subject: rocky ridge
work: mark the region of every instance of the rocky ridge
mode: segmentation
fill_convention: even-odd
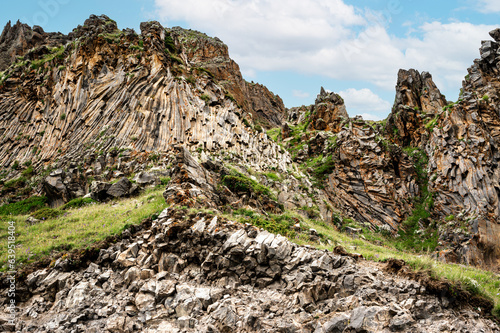
[[[328,198],[340,212],[374,229],[383,228],[394,232],[401,228],[401,223],[414,214],[416,207],[420,204],[430,215],[418,221],[417,232],[438,231],[439,241],[436,256],[440,260],[487,267],[497,267],[500,256],[498,218],[498,152],[496,148],[500,124],[498,108],[499,90],[499,32],[490,32],[495,41],[483,41],[480,51],[481,56],[468,71],[459,100],[455,103],[447,102],[434,83],[429,73],[412,70],[399,70],[395,102],[391,113],[385,121],[377,123],[355,119],[346,119],[340,115],[336,118],[339,125],[327,127],[323,123],[324,116],[318,117],[315,111],[324,99],[324,90],[320,94],[314,106],[289,109],[287,121],[280,133],[291,149],[298,144],[301,148],[291,157],[298,162],[309,162],[321,157],[323,164],[331,159],[328,180],[324,185]],[[342,109],[342,100],[329,101],[328,114],[338,114],[337,108]],[[307,126],[302,134],[296,131],[301,126]]]
[[[173,145],[184,144],[192,150],[198,149],[213,153],[234,152],[254,166],[266,165],[285,170],[289,161],[288,155],[262,133],[252,128],[252,122],[262,119],[262,124],[280,124],[280,114],[284,109],[282,101],[260,85],[249,85],[241,77],[238,66],[229,58],[226,44],[198,33],[179,29],[164,29],[157,21],[141,24],[141,36],[129,29],[117,30],[116,23],[105,16],[93,16],[66,37],[69,42],[52,48],[45,44],[30,49],[4,72],[0,87],[0,140],[3,148],[0,158],[7,180],[16,178],[15,165],[31,162],[35,171],[71,168],[76,178],[108,179],[113,175],[104,171],[112,169],[126,174],[142,171],[136,166],[152,159],[163,161]],[[25,25],[4,28],[5,36],[18,35],[31,30]],[[88,186],[72,182],[78,193],[88,191]],[[184,41],[180,36],[192,34],[192,38]],[[12,45],[10,37],[2,45]]]

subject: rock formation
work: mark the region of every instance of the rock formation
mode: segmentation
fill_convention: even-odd
[[[156,218],[108,239],[96,251],[84,250],[76,257],[60,257],[52,267],[37,268],[20,277],[19,299],[22,320],[13,328],[0,316],[2,331],[43,332],[253,332],[436,332],[440,331],[499,332],[497,325],[484,317],[491,309],[491,303],[474,297],[465,291],[409,271],[403,262],[389,261],[387,266],[367,262],[339,247],[333,253],[295,245],[282,236],[231,221],[222,211],[247,210],[265,215],[280,214],[287,210],[345,228],[348,220],[392,236],[403,235],[409,218],[415,219],[413,234],[425,238],[427,230],[440,237],[435,259],[498,268],[500,256],[498,141],[500,137],[500,29],[490,32],[495,41],[483,41],[480,57],[469,70],[458,103],[448,103],[427,72],[399,70],[395,103],[387,120],[378,123],[348,116],[342,97],[322,88],[314,105],[285,110],[282,100],[260,84],[245,81],[222,40],[179,27],[165,28],[156,21],[142,23],[140,35],[130,29],[118,30],[115,22],[106,16],[92,16],[67,35],[48,33],[21,23],[6,26],[0,38],[0,172],[2,202],[16,201],[34,193],[46,195],[51,208],[84,196],[101,201],[134,195],[144,186],[165,184],[164,200],[171,206]],[[414,215],[416,210],[425,211],[425,218]],[[312,229],[307,237],[320,237]],[[292,229],[303,233],[300,224]]]
[[[142,225],[132,237],[128,229],[118,243],[101,249],[96,260],[81,268],[75,268],[71,258],[60,258],[54,267],[36,271],[27,276],[19,293],[23,300],[15,330],[21,332],[67,332],[71,331],[126,332],[320,332],[436,332],[460,330],[470,332],[500,332],[499,327],[490,320],[480,318],[469,305],[461,306],[457,298],[445,288],[434,290],[424,281],[418,282],[389,275],[376,265],[357,261],[349,256],[334,254],[295,245],[282,236],[272,234],[254,227],[220,219],[203,213],[186,216],[186,211],[168,208],[156,220]],[[2,332],[15,329],[0,317]]]
[[[344,100],[339,95],[332,92],[327,93],[322,86],[320,93],[317,97],[314,105],[311,109],[310,122],[309,127],[313,130],[327,130],[335,133],[339,131],[342,121],[349,118],[344,104]]]
[[[433,82],[432,77],[428,72],[419,73],[417,70],[412,69],[408,71],[404,70],[399,70],[396,88],[396,95],[394,105],[391,113],[387,119],[387,125],[386,129],[388,134],[393,136],[393,138],[399,145],[417,147],[425,144],[428,137],[428,132],[424,125],[438,113],[447,105],[447,101]]]
[[[136,172],[133,163],[147,160],[153,152],[168,152],[174,145],[181,144],[192,150],[199,149],[209,152],[224,151],[237,153],[250,163],[262,163],[284,170],[290,158],[274,142],[267,140],[265,135],[248,127],[248,120],[270,125],[280,124],[284,107],[282,101],[262,86],[248,84],[242,78],[237,65],[228,57],[227,48],[221,41],[196,32],[179,29],[165,29],[157,22],[149,22],[141,25],[142,32],[140,36],[128,29],[121,31],[116,29],[116,23],[105,16],[93,16],[60,41],[71,40],[66,44],[62,43],[53,48],[43,44],[28,51],[2,74],[0,81],[0,143],[4,149],[0,153],[0,164],[6,169],[31,161],[35,170],[54,168],[68,168],[70,163],[75,165],[77,177],[101,177],[106,181],[111,175],[109,169],[124,173]],[[14,30],[8,25],[4,30],[3,49],[12,46],[11,34],[23,30],[27,35],[34,33],[28,26],[18,24]]]

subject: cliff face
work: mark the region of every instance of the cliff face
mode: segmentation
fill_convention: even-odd
[[[434,117],[436,113],[440,113],[447,104],[446,100],[434,83],[431,75],[427,72],[420,73],[413,69],[408,71],[404,70],[399,71],[397,80],[395,101],[391,113],[388,117],[386,131],[389,135],[394,134],[392,137],[395,142],[402,146],[410,146],[417,147],[425,144],[429,136],[425,126],[430,118]]]
[[[109,166],[120,162],[110,151],[124,149],[134,154],[147,154],[153,151],[168,151],[173,145],[182,144],[190,148],[214,152],[220,150],[237,152],[251,163],[264,161],[270,165],[285,170],[288,159],[276,144],[267,140],[265,134],[254,131],[242,122],[247,118],[252,121],[250,114],[254,114],[254,120],[262,119],[270,124],[279,124],[284,107],[281,100],[262,86],[249,86],[242,78],[237,65],[228,57],[227,46],[220,41],[194,32],[178,29],[166,30],[157,22],[141,23],[141,36],[130,30],[118,31],[116,23],[105,16],[93,16],[66,37],[70,42],[53,48],[44,44],[27,52],[4,72],[0,81],[0,143],[3,148],[0,154],[0,163],[4,168],[31,160],[37,170],[59,159],[58,167],[71,162],[85,169]],[[15,29],[31,34],[35,33],[24,24]],[[5,38],[2,48],[12,44],[11,38]],[[8,25],[4,31],[5,36],[11,36],[11,29]],[[99,155],[103,156],[104,161],[97,161]]]
[[[240,72],[239,67],[229,56],[228,49],[226,45],[217,38],[210,38],[204,34],[194,31],[175,27],[168,30],[176,46],[181,50],[181,54],[185,61],[198,70],[207,70],[213,78],[217,80],[221,86],[225,88],[236,102],[246,113],[250,113],[256,120],[267,128],[281,126],[285,109],[283,102],[280,97],[273,94],[265,86],[258,84],[250,83],[244,80]]]
[[[360,255],[350,254],[304,222],[317,221],[316,226],[350,230],[352,236],[369,228],[389,238],[408,237],[416,244],[432,238],[439,245],[433,257],[445,261],[498,267],[500,255],[498,141],[500,137],[500,29],[491,33],[495,41],[482,42],[481,56],[469,70],[459,102],[448,104],[427,72],[399,71],[394,106],[387,120],[378,122],[349,117],[341,95],[321,89],[314,105],[286,110],[280,98],[261,85],[246,82],[222,41],[191,30],[163,27],[157,21],[142,23],[140,35],[129,29],[119,31],[115,22],[104,15],[91,17],[66,36],[19,24],[6,26],[0,40],[0,173],[2,201],[17,201],[35,192],[47,195],[52,208],[84,195],[99,201],[133,195],[147,185],[165,186],[163,196],[169,207],[162,214],[88,249],[57,256],[50,268],[45,260],[17,275],[21,322],[15,328],[0,316],[0,329],[28,332],[63,331],[150,332],[321,332],[464,331],[500,332],[495,323],[480,316],[491,312],[492,303],[453,286],[410,271],[402,261],[390,260],[387,265],[362,261]],[[284,237],[230,219],[236,218],[273,229],[289,237],[334,249],[332,253],[299,246]],[[0,274],[0,288],[8,286],[6,275]],[[0,305],[7,305],[6,292],[1,292]]]
[[[345,117],[343,101],[338,95],[321,91],[314,105],[303,108],[294,108],[288,111],[288,123],[281,130],[290,147],[301,147],[293,157],[295,161],[309,163],[319,158],[331,165],[324,183],[326,196],[341,213],[373,228],[382,228],[394,232],[405,229],[402,223],[410,218],[419,220],[414,232],[422,232],[423,240],[436,231],[440,237],[435,256],[443,261],[458,262],[475,265],[498,266],[500,256],[499,198],[498,143],[500,132],[499,105],[500,95],[498,41],[484,41],[480,50],[481,58],[476,60],[465,80],[460,98],[456,103],[448,103],[434,83],[429,73],[412,70],[399,70],[395,102],[391,113],[385,121],[376,123]],[[308,130],[321,132],[305,132],[299,135],[292,127],[306,124]],[[490,34],[498,39],[498,29]]]
[[[428,147],[429,161],[429,171],[432,189],[436,192],[436,207],[441,216],[458,215],[457,223],[448,231],[443,239],[456,245],[459,250],[452,254],[462,261],[475,264],[487,263],[497,265],[500,254],[499,242],[500,238],[499,213],[499,172],[498,161],[500,157],[498,150],[500,136],[500,119],[499,115],[500,87],[499,75],[500,57],[495,53],[499,49],[497,31],[490,33],[497,41],[482,41],[481,58],[474,61],[474,65],[468,69],[469,73],[463,82],[463,88],[459,101],[446,109],[438,118],[433,130]],[[472,239],[454,231],[460,224],[465,225]]]

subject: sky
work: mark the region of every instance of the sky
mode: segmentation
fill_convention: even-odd
[[[26,0],[21,1],[4,1],[0,15],[0,25],[19,20],[30,25],[40,25],[47,31],[69,32],[92,14],[105,14],[117,21],[119,29],[132,28],[139,32],[140,21],[156,20],[166,27],[180,26],[201,31],[213,37],[218,37],[228,45],[230,55],[239,65],[245,79],[263,84],[281,97],[287,107],[313,104],[321,86],[344,97],[349,116],[361,115],[366,119],[383,120],[390,112],[394,98],[398,70],[412,68],[431,73],[437,86],[450,102],[457,100],[462,81],[474,59],[478,57],[481,41],[491,39],[488,32],[500,26],[500,0],[440,0],[247,0],[85,0]]]

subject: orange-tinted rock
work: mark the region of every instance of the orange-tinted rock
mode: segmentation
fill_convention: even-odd
[[[435,114],[441,112],[443,107],[447,105],[446,100],[434,83],[431,76],[427,71],[420,74],[417,70],[411,69],[408,71],[404,70],[400,70],[398,74],[398,79],[396,87],[396,96],[393,108],[391,114],[387,117],[386,133],[392,137],[394,141],[403,146],[412,146],[416,147],[425,144],[428,138],[428,134],[425,125],[433,118]]]
[[[341,96],[332,92],[327,93],[322,86],[320,93],[317,97],[314,105],[311,110],[309,129],[312,130],[326,130],[335,133],[340,131],[342,121],[349,118],[345,106],[344,101]]]

